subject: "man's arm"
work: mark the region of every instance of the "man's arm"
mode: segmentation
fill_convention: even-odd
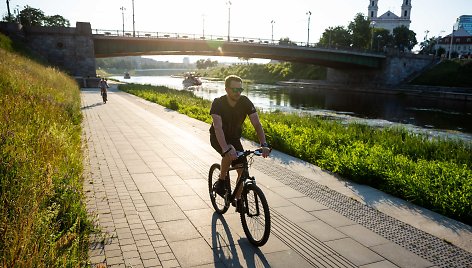
[[[266,144],[266,139],[265,134],[257,112],[255,112],[251,114],[250,113],[249,118],[257,134],[260,144]],[[270,152],[269,148],[263,146],[263,157],[267,157],[268,156]]]
[[[213,122],[213,124],[217,140],[222,150],[222,153],[227,152],[229,148],[230,150],[230,145],[227,144],[224,134],[223,129],[223,125],[221,116],[216,114],[211,114]]]

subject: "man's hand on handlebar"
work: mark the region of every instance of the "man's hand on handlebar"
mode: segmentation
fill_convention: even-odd
[[[265,159],[266,158],[270,155],[271,150],[272,149],[267,146],[261,148],[262,150],[262,155]]]

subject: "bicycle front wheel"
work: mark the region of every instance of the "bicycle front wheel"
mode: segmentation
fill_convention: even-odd
[[[215,184],[218,180],[220,175],[220,164],[213,164],[210,169],[209,173],[208,182],[210,199],[213,206],[213,207],[217,213],[222,214],[223,214],[228,210],[229,206],[229,201],[225,198],[217,194],[214,188]]]
[[[252,183],[244,187],[241,199],[243,203],[242,211],[240,211],[241,222],[246,236],[251,243],[259,247],[264,245],[268,240],[270,233],[270,213],[267,201],[261,189]]]

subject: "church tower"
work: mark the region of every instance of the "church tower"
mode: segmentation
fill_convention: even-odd
[[[412,7],[411,2],[413,0],[403,0],[403,3],[401,7],[401,14],[397,15],[393,13],[393,12],[389,10],[378,17],[378,4],[379,0],[369,0],[368,15],[369,20],[373,22],[372,27],[379,28],[388,29],[391,33],[396,27],[404,26],[409,29],[411,23],[411,19],[410,15]]]
[[[406,20],[410,20],[410,16],[411,10],[412,9],[411,2],[413,0],[403,0],[403,3],[401,7],[402,12],[401,17],[402,19]]]
[[[378,0],[372,0],[368,1],[370,2],[368,9],[369,16],[368,14],[368,16],[370,20],[377,18],[378,6]]]

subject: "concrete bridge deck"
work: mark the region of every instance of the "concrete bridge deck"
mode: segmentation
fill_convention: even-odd
[[[390,196],[371,188],[341,180],[314,166],[279,152],[274,152],[270,159],[256,159],[250,171],[268,198],[272,219],[272,233],[265,247],[255,248],[245,238],[238,215],[231,209],[222,217],[214,213],[209,200],[206,177],[211,164],[220,160],[209,144],[208,125],[120,91],[113,85],[110,89],[108,104],[102,104],[98,89],[82,88],[82,108],[84,116],[84,138],[88,146],[85,187],[88,210],[102,229],[102,234],[91,239],[90,260],[92,267],[363,267],[472,267],[472,228]],[[255,145],[245,140],[245,147],[251,148]]]

